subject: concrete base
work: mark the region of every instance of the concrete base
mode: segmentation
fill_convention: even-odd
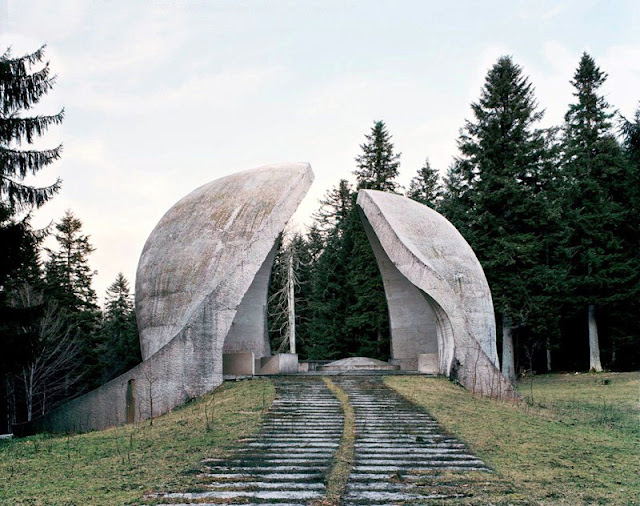
[[[418,361],[417,357],[412,357],[410,358],[393,358],[389,360],[390,364],[398,365],[400,370],[407,371],[418,371]]]
[[[255,363],[256,361],[253,352],[238,352],[240,353],[223,354],[223,375],[232,375],[236,376],[253,375],[255,374]]]
[[[294,374],[298,372],[298,354],[277,354],[270,357],[262,357],[260,360],[260,368],[257,374],[262,375],[285,374]]]
[[[383,370],[397,370],[401,369],[398,365],[390,364],[386,362],[374,359],[363,357],[352,357],[332,362],[320,367],[316,370],[323,371],[343,371],[366,370],[372,371]]]
[[[328,364],[332,362],[332,360],[308,360],[304,361],[300,361],[298,365],[298,372],[312,372],[317,371],[319,367]]]
[[[423,354],[418,354],[418,371],[422,373],[429,374],[439,374],[439,355],[436,353],[427,353]]]

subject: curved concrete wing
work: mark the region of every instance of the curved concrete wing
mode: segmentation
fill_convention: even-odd
[[[220,334],[226,335],[230,328],[238,306],[268,257],[285,225],[310,187],[313,177],[309,163],[287,163],[269,165],[231,175],[211,182],[193,191],[170,208],[153,230],[145,245],[139,262],[136,279],[136,311],[143,359],[147,359],[164,346],[187,325],[207,298],[214,296]],[[248,342],[238,347],[251,348],[259,356],[269,355],[268,342]],[[262,280],[265,284],[265,296],[271,262],[267,262]]]
[[[472,249],[453,225],[437,212],[424,205],[402,196],[373,190],[360,190],[357,201],[362,220],[382,274],[390,317],[393,360],[408,369],[419,369],[455,377],[469,389],[488,395],[507,398],[516,394],[499,370],[496,343],[495,319],[490,291],[483,270]]]
[[[144,362],[95,390],[75,399],[20,429],[22,434],[40,431],[87,431],[145,419],[162,414],[192,398],[204,394],[222,383],[222,350],[251,352],[258,357],[270,354],[266,330],[266,306],[269,275],[280,234],[312,183],[313,175],[310,165],[305,163],[287,163],[266,166],[228,176],[198,188],[174,205],[159,222],[148,239],[140,259],[136,283],[136,307]]]

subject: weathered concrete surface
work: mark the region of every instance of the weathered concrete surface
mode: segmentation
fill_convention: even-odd
[[[285,163],[265,166],[231,175],[202,186],[181,200],[167,212],[152,232],[143,250],[136,278],[136,308],[144,362],[126,373],[95,390],[69,402],[47,415],[22,428],[23,432],[48,431],[83,431],[104,428],[127,422],[127,411],[138,420],[160,415],[190,399],[210,391],[222,382],[222,356],[226,338],[230,335],[229,351],[251,351],[257,356],[270,353],[266,335],[266,303],[268,278],[276,245],[282,230],[311,185],[314,176],[308,163]],[[127,409],[127,398],[135,400],[135,407]]]
[[[260,360],[260,367],[256,372],[256,374],[261,375],[286,374],[294,374],[298,372],[298,355],[289,353],[282,353],[269,357],[262,357]]]
[[[439,374],[439,357],[437,353],[427,353],[423,354],[418,354],[418,371],[422,373],[429,374]]]
[[[266,305],[261,295],[266,294],[271,262],[265,262],[284,226],[309,188],[313,178],[309,164],[272,164],[224,177],[200,187],[179,201],[164,215],[147,240],[139,262],[136,279],[136,308],[143,360],[150,357],[188,325],[201,306],[214,305],[217,309],[219,333],[227,335],[245,294],[251,299],[247,304],[253,307]],[[264,351],[256,356],[268,356],[268,343],[264,342],[263,313],[259,315],[257,324],[246,316],[257,312],[245,312],[242,319],[232,324],[261,330],[257,334],[259,342],[248,342],[247,347],[261,346]],[[248,288],[256,282],[255,293]]]
[[[255,375],[256,369],[255,365],[256,361],[255,356],[253,352],[238,352],[236,353],[223,353],[223,375],[246,376],[250,376]]]
[[[344,371],[367,370],[373,371],[376,370],[384,370],[391,371],[400,369],[399,365],[394,365],[380,360],[364,357],[349,357],[319,367],[318,371]]]
[[[439,353],[439,373],[446,375],[453,375],[466,387],[476,392],[497,397],[510,397],[517,394],[499,371],[496,343],[495,319],[490,291],[482,268],[470,246],[450,222],[430,208],[403,196],[371,190],[360,190],[357,201],[366,232],[373,249],[382,274],[391,322],[392,356],[395,360],[410,359],[424,353]]]

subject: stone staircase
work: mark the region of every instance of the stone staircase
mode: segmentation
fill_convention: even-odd
[[[306,504],[309,500],[320,499],[325,495],[325,477],[330,469],[333,454],[340,444],[343,428],[344,418],[340,404],[320,378],[288,378],[275,379],[276,397],[264,421],[261,432],[256,438],[244,441],[243,447],[236,451],[234,458],[220,461],[211,459],[204,460],[205,472],[200,475],[202,487],[209,490],[200,492],[160,494],[159,498],[167,500],[166,504],[191,504],[195,503],[214,504],[276,504],[283,506]]]
[[[153,498],[167,504],[265,504],[285,506],[301,505],[322,500],[326,491],[325,479],[331,468],[333,454],[340,444],[344,420],[340,404],[320,377],[283,377],[276,379],[276,398],[265,420],[260,434],[249,440],[228,460],[207,459],[203,462],[204,472],[199,476],[202,492],[156,494]],[[454,500],[467,495],[454,476],[472,471],[489,471],[483,462],[469,452],[462,443],[443,433],[434,420],[426,413],[384,385],[380,377],[357,375],[334,376],[332,380],[347,392],[356,417],[355,461],[343,497],[343,505],[417,504]]]
[[[470,453],[462,443],[443,433],[433,418],[386,386],[379,377],[354,377],[344,376],[333,380],[348,393],[356,418],[355,462],[342,500],[344,505],[408,503],[460,498],[466,495],[466,491],[451,477],[460,472],[489,470],[480,459]]]

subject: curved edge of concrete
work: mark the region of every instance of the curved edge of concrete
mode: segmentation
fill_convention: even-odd
[[[439,373],[456,379],[469,390],[488,396],[503,398],[516,397],[517,393],[498,368],[494,314],[490,291],[483,270],[472,249],[452,224],[437,212],[404,196],[371,190],[360,190],[357,201],[362,220],[382,274],[390,314],[392,347],[395,338],[401,339],[404,329],[394,329],[394,314],[403,314],[406,321],[406,307],[419,308],[411,313],[415,315],[414,330],[428,324],[427,317],[420,315],[432,312],[437,339],[437,352],[439,356]],[[415,331],[411,338],[417,339]]]

